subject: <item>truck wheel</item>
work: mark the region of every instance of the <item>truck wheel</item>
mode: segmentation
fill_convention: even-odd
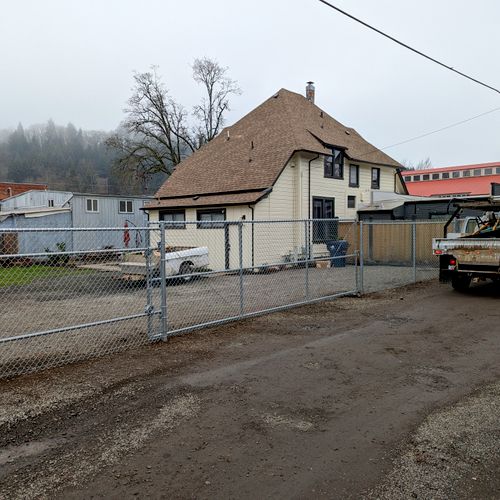
[[[465,291],[469,288],[471,281],[471,277],[466,274],[458,274],[454,276],[453,277],[451,283],[453,288],[458,291],[462,291],[461,292]]]
[[[189,275],[193,273],[194,269],[194,265],[188,262],[183,262],[180,267],[179,271],[179,275],[180,275],[182,280],[185,281],[190,281],[193,277],[189,276],[184,277],[184,275]]]

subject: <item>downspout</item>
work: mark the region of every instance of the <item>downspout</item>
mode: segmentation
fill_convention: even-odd
[[[248,205],[251,211],[251,221],[252,219],[251,228],[251,259],[252,271],[253,273],[254,263],[254,241],[255,233],[254,228],[255,230],[254,224],[254,220],[255,206],[253,205]]]
[[[311,163],[319,158],[320,158],[320,154],[316,154],[318,155],[310,160],[309,159],[308,166],[308,201],[307,199],[308,206],[307,241],[305,242],[307,254],[307,259],[309,260],[311,258],[310,245],[309,241],[311,237],[310,234],[311,229],[309,226],[311,218]]]
[[[311,163],[316,160],[320,157],[320,154],[316,154],[318,155],[310,160],[309,159],[308,166],[308,219],[311,219]]]

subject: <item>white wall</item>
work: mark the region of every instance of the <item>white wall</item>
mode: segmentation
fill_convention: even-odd
[[[335,198],[335,216],[344,219],[356,219],[358,208],[347,209],[347,195],[355,195],[357,207],[363,202],[370,203],[372,165],[359,163],[359,188],[349,188],[349,160],[344,161],[344,180],[324,178],[323,156],[311,163],[311,189],[309,198],[308,179],[308,161],[315,156],[297,152],[290,160],[275,183],[270,194],[256,204],[254,215],[256,221],[302,219],[308,218],[308,203],[311,203],[313,197],[322,197]],[[253,265],[280,263],[287,257],[293,259],[302,258],[305,249],[306,229],[303,222],[275,222],[271,223],[259,222],[252,224],[243,222],[243,257],[245,266],[250,266],[252,262],[252,241],[253,239]],[[205,246],[209,248],[210,265],[211,269],[224,269],[225,261],[224,229],[198,229],[196,224],[187,224],[185,229],[167,229],[167,244],[177,246]],[[230,267],[235,268],[239,267],[238,226],[230,226],[229,231],[230,255]],[[226,221],[239,221],[244,216],[249,222],[252,217],[251,209],[247,206],[226,206]],[[394,191],[395,168],[381,167],[380,191]],[[195,208],[186,208],[186,221],[195,222],[197,218]],[[323,254],[327,251],[325,243],[312,246],[315,254]],[[158,211],[150,210],[150,221],[158,221]]]

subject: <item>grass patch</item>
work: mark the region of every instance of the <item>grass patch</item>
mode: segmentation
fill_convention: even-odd
[[[33,265],[28,267],[17,266],[2,268],[0,268],[0,288],[9,286],[18,285],[18,286],[28,284],[37,281],[59,277],[74,274],[80,274],[88,271],[62,267],[56,267],[44,265]]]

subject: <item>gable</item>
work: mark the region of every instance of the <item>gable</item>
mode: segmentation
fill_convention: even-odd
[[[224,129],[215,139],[201,148],[179,164],[173,173],[156,194],[156,198],[184,197],[209,194],[263,190],[272,186],[291,156],[298,151],[307,151],[320,154],[329,154],[330,150],[325,145],[333,145],[344,148],[348,158],[365,162],[397,167],[401,166],[397,162],[364,140],[354,129],[346,127],[299,94],[282,89],[233,125]]]

